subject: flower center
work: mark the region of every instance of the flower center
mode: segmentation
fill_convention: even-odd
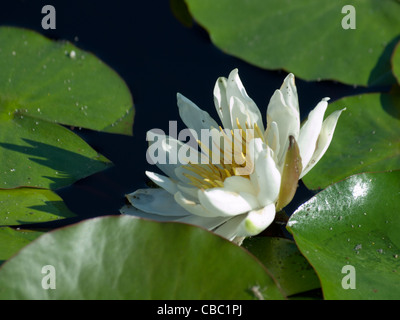
[[[191,185],[201,189],[206,189],[218,187],[223,187],[225,179],[232,176],[242,176],[248,179],[254,168],[249,152],[249,142],[255,138],[260,138],[265,142],[264,137],[262,132],[255,122],[252,128],[245,123],[246,128],[244,130],[236,118],[237,129],[230,130],[219,127],[218,135],[213,136],[212,142],[214,147],[212,150],[199,140],[197,141],[202,151],[208,158],[208,163],[197,164],[191,163],[183,166],[189,172],[182,174],[189,179]],[[218,153],[217,162],[215,164],[215,153]]]

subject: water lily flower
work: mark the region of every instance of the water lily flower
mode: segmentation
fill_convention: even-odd
[[[206,112],[178,92],[177,98],[180,117],[185,124],[198,137],[207,129],[212,136],[223,136],[222,142],[216,152],[199,141],[200,150],[187,145],[177,139],[152,131],[147,132],[147,138],[150,142],[149,149],[157,147],[158,157],[162,156],[166,161],[157,163],[155,153],[148,152],[148,156],[165,175],[152,172],[145,173],[159,188],[140,189],[126,196],[130,204],[121,209],[121,213],[162,221],[176,221],[201,226],[239,244],[246,237],[257,235],[264,230],[273,222],[276,212],[284,207],[292,200],[299,180],[310,171],[325,153],[331,141],[338,120],[342,110],[335,111],[324,120],[324,115],[328,105],[328,98],[323,98],[310,113],[307,119],[301,127],[297,91],[293,74],[289,74],[285,79],[280,89],[276,90],[271,98],[267,109],[266,122],[266,129],[259,109],[255,103],[248,95],[235,68],[230,74],[228,78],[220,77],[214,86],[214,102],[222,127]],[[190,161],[174,161],[177,154],[186,154],[190,151]],[[220,160],[231,160],[217,163],[211,161],[217,152]],[[226,157],[225,150],[230,150],[234,156]],[[241,134],[239,140],[235,134],[238,129]]]

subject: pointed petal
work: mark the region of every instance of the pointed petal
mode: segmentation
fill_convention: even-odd
[[[302,161],[302,166],[305,168],[309,162],[316,148],[316,144],[321,131],[324,115],[328,105],[328,98],[325,98],[310,112],[308,118],[302,127],[299,136],[298,141],[298,145],[300,150],[300,154]]]
[[[257,199],[261,206],[265,206],[275,202],[278,198],[281,182],[281,175],[279,170],[273,158],[272,151],[268,146],[267,149],[263,150],[258,156],[257,160],[255,164],[255,171],[249,176],[254,185],[258,188]]]
[[[335,111],[324,120],[319,138],[318,139],[316,149],[310,161],[307,165],[303,170],[300,176],[300,178],[304,177],[315,165],[319,161],[326,151],[331,143],[337,122],[341,114],[345,110],[345,109]]]
[[[228,129],[232,129],[231,120],[231,118],[229,106],[229,102],[227,99],[227,80],[225,77],[222,77],[218,78],[214,88],[214,103],[218,114],[222,123],[223,127]]]
[[[201,205],[205,207],[208,211],[213,212],[217,215],[224,216],[232,216],[244,213],[249,211],[259,206],[258,202],[255,196],[254,196],[249,193],[241,192],[239,193],[226,190],[223,188],[214,188],[210,189],[204,190],[199,190],[198,195]]]
[[[271,204],[259,210],[255,210],[248,213],[246,217],[241,223],[238,228],[237,236],[247,237],[254,236],[258,234],[267,228],[273,221],[275,217],[275,204]]]
[[[176,202],[173,196],[169,193],[163,189],[159,188],[149,188],[147,189],[139,189],[132,193],[127,195],[126,196],[129,202],[135,207],[147,213],[168,216],[185,216],[190,213],[184,209],[179,205]]]
[[[236,122],[236,118],[242,114],[244,115],[247,122],[250,127],[253,127],[254,123],[257,123],[258,127],[264,132],[264,126],[262,121],[262,117],[259,109],[255,103],[248,95],[239,77],[237,69],[234,69],[230,74],[227,81],[227,98],[230,105],[232,125],[232,128],[237,128]],[[242,104],[235,107],[239,108],[240,112],[236,114],[232,113],[232,98],[238,99]],[[239,118],[240,123],[242,123],[241,118]],[[241,127],[244,129],[246,127]]]
[[[153,172],[147,171],[144,173],[156,184],[171,194],[175,194],[178,191],[177,184],[174,182],[169,178],[159,174]]]
[[[295,113],[299,114],[299,107],[297,89],[295,83],[295,79],[294,75],[291,73],[287,75],[287,76],[284,80],[280,90],[282,92],[284,100],[286,105],[292,109]]]
[[[179,109],[179,113],[182,120],[188,128],[196,130],[197,135],[197,139],[200,139],[201,133],[201,129],[218,128],[218,125],[214,119],[205,111],[201,110],[198,106],[188,99],[179,93],[177,95],[177,104]]]
[[[278,161],[281,166],[284,160],[284,155],[288,147],[289,140],[289,136],[293,136],[297,140],[299,134],[300,128],[300,124],[299,113],[288,106],[287,106],[282,93],[280,90],[276,90],[270,100],[267,111],[267,121],[268,125],[267,130],[267,136],[269,136],[271,128],[270,124],[273,122],[276,122],[278,128],[279,138],[278,140],[279,144],[279,151],[276,155]]]

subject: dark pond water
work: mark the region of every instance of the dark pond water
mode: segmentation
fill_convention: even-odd
[[[133,137],[95,132],[83,129],[75,131],[95,149],[113,162],[113,167],[77,182],[73,185],[57,191],[71,210],[78,215],[77,219],[63,221],[62,224],[97,216],[119,214],[119,209],[124,203],[124,195],[146,185],[144,170],[158,170],[146,162],[145,154],[147,146],[144,133],[153,128],[159,128],[168,133],[168,120],[179,120],[175,94],[179,91],[217,119],[212,97],[212,92],[216,79],[220,76],[227,76],[232,69],[237,68],[249,95],[253,98],[264,114],[269,100],[275,89],[279,88],[286,74],[286,71],[270,71],[262,70],[223,53],[210,42],[208,35],[202,28],[196,25],[190,28],[183,26],[173,15],[169,6],[169,1],[57,1],[7,0],[2,2],[0,13],[0,24],[24,27],[35,30],[51,38],[68,40],[85,50],[92,52],[120,74],[131,90],[136,110]],[[303,119],[322,97],[330,96],[333,101],[343,96],[366,92],[366,88],[356,88],[328,81],[316,82],[307,82],[297,79],[301,113]],[[56,10],[56,30],[42,30],[41,25],[42,15],[41,10],[45,4],[53,5]],[[300,205],[313,195],[301,184],[293,202],[286,209],[289,215]]]

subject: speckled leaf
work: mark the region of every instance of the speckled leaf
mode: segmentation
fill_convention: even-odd
[[[17,188],[19,189],[5,190],[0,190],[0,226],[20,225],[41,222],[46,222],[75,216],[66,206],[60,197],[50,190],[30,188]]]
[[[126,85],[118,75],[92,54],[81,50],[69,43],[52,41],[35,32],[18,28],[0,27],[0,176],[0,188],[12,188],[26,186],[55,189],[68,185],[82,178],[104,169],[109,165],[109,161],[100,155],[75,134],[58,124],[122,134],[132,134],[133,113],[132,98]]]
[[[326,153],[316,165],[302,180],[309,189],[324,188],[330,184],[341,180],[355,173],[395,170],[400,168],[400,88],[396,88],[389,94],[365,94],[341,99],[329,105],[327,114],[339,109],[347,108],[341,115],[335,130],[332,141]]]
[[[103,131],[112,131],[113,126],[120,126],[119,134],[131,134],[132,130],[133,114],[132,98],[128,88],[122,79],[111,69],[91,53],[81,50],[68,42],[58,42],[52,41],[35,32],[23,29],[7,27],[0,27],[0,113],[4,115],[18,113],[35,118],[77,127],[81,127]],[[121,120],[131,124],[125,127],[118,124]]]
[[[256,299],[260,291],[265,299],[280,299],[284,297],[264,266],[245,250],[214,234],[198,227],[176,223],[162,223],[125,216],[115,216],[90,219],[75,225],[49,232],[21,250],[15,257],[3,264],[0,270],[0,299],[232,299]],[[48,264],[54,267],[56,276],[56,290],[44,290],[41,285],[44,275],[41,269]]]
[[[391,172],[358,174],[326,188],[300,207],[289,219],[288,228],[293,233],[296,243],[303,254],[315,269],[319,276],[324,294],[325,299],[400,299],[400,289],[398,285],[400,277],[400,170]]]
[[[234,0],[186,0],[193,18],[208,31],[213,43],[227,53],[240,58],[254,65],[267,69],[284,69],[294,73],[298,77],[308,80],[333,79],[349,84],[368,85],[394,82],[390,67],[390,57],[394,47],[399,38],[400,18],[400,3],[396,0],[377,1],[373,0],[304,0],[300,1],[286,0],[254,0],[250,1]],[[354,9],[355,29],[343,29],[342,20],[347,25],[350,12],[346,6],[352,5]]]

